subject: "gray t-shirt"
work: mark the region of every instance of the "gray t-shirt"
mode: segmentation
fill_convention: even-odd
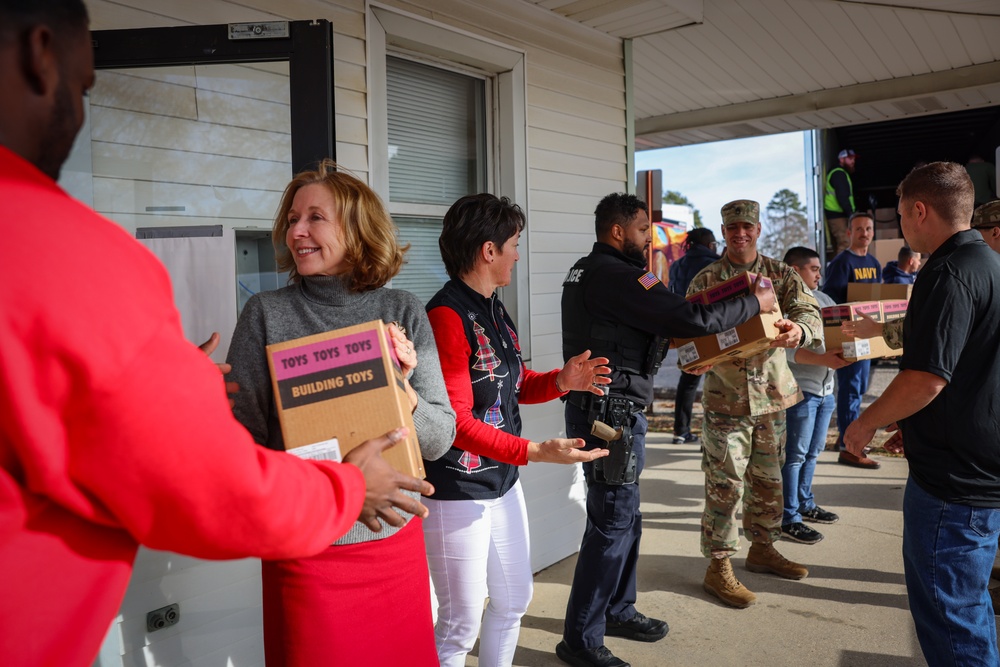
[[[790,357],[788,364],[802,392],[822,397],[833,394],[835,371],[825,366],[810,365],[797,363]],[[826,349],[822,328],[819,333],[805,349],[818,354],[824,353]],[[836,305],[832,298],[820,290],[809,290],[822,308]]]

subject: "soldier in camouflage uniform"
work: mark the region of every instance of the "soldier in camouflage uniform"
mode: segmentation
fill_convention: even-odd
[[[744,532],[753,540],[746,561],[750,571],[772,573],[791,579],[802,579],[809,570],[782,557],[772,545],[780,537],[783,504],[781,469],[784,460],[785,408],[803,399],[788,365],[784,348],[808,344],[822,332],[819,306],[797,273],[785,263],[760,255],[755,248],[760,234],[759,203],[748,200],[736,200],[722,207],[723,233],[727,245],[724,257],[703,269],[692,281],[688,294],[703,290],[747,270],[771,278],[784,319],[778,321],[780,334],[771,349],[747,359],[738,359],[717,364],[706,376],[703,398],[705,409],[702,467],[706,475],[706,504],[702,522],[702,553],[712,559],[705,578],[704,589],[733,607],[747,607],[756,599],[734,576],[729,558],[738,551],[739,538],[736,516],[742,499]]]
[[[974,210],[971,227],[979,231],[986,243],[995,251],[1000,253],[1000,200],[995,200],[982,205]],[[902,332],[904,320],[897,320],[892,322],[874,326],[882,327],[879,333],[872,325],[866,327],[864,322],[846,322],[842,324],[842,329],[845,334],[862,338],[869,338],[881,334],[890,348],[899,349],[903,348]]]

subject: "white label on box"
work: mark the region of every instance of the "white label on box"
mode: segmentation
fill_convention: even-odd
[[[872,354],[871,353],[871,344],[869,339],[859,339],[852,341],[842,343],[843,351],[843,356],[846,358],[856,358]]]
[[[739,337],[735,328],[732,328],[716,335],[720,350],[737,345],[740,341]]]
[[[340,462],[342,458],[338,440],[336,438],[328,440],[287,450],[288,452],[303,459],[320,460],[324,460]]]
[[[700,358],[695,343],[692,341],[678,348],[677,349],[678,359],[680,364],[683,366],[687,365],[696,361]]]

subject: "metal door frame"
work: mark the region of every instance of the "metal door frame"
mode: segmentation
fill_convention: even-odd
[[[335,111],[333,89],[333,35],[330,20],[279,21],[253,24],[228,24],[92,31],[95,69],[155,67],[159,66],[288,61],[289,78],[292,174],[314,165],[323,158],[335,159]],[[231,25],[244,28],[263,27],[262,36],[267,34],[266,28],[287,26],[287,37],[256,36],[240,39],[230,39]]]

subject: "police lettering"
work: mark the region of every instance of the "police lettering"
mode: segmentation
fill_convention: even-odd
[[[584,273],[584,269],[578,268],[573,268],[569,270],[569,271],[564,282],[567,283],[579,283]]]
[[[316,361],[321,361],[329,359],[333,359],[339,357],[339,349],[336,347],[332,347],[327,349],[312,351]]]
[[[307,355],[303,354],[302,355],[298,355],[281,359],[282,364],[285,369],[294,368],[298,366],[303,366],[308,364],[308,360]]]

